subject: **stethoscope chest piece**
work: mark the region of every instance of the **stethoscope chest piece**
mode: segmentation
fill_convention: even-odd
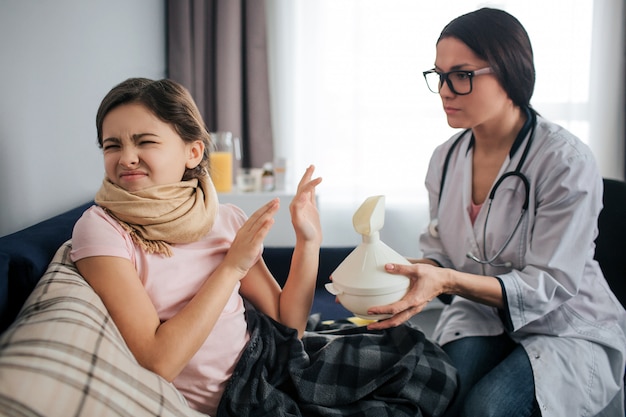
[[[439,234],[438,223],[439,223],[438,218],[434,218],[436,219],[432,219],[428,225],[428,230],[430,235],[435,238],[439,238]]]

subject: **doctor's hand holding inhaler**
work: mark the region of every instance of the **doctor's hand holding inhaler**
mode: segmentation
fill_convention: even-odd
[[[447,416],[549,416],[590,415],[624,415],[623,381],[626,347],[626,313],[615,297],[593,258],[598,215],[602,207],[602,179],[590,149],[570,132],[542,117],[530,104],[535,82],[534,58],[529,36],[517,18],[498,9],[483,8],[456,18],[446,25],[437,40],[434,67],[423,73],[429,90],[440,95],[449,126],[465,129],[439,146],[433,153],[426,178],[431,223],[420,237],[420,248],[425,256],[409,265],[387,264],[388,273],[405,275],[412,281],[405,297],[394,304],[370,308],[367,314],[392,314],[391,318],[368,325],[370,329],[382,329],[400,324],[421,311],[433,298],[445,295],[447,303],[432,336],[448,354],[459,373],[459,390]]]

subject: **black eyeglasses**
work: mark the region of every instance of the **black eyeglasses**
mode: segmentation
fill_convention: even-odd
[[[472,80],[475,76],[492,73],[491,67],[486,67],[484,68],[472,71],[462,70],[455,70],[444,73],[438,72],[434,69],[423,72],[428,88],[434,93],[438,94],[442,87],[445,81],[452,92],[457,95],[466,95],[472,92],[473,85]]]

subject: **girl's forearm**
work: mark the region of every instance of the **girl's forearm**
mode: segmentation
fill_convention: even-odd
[[[291,262],[291,266],[287,280],[281,294],[279,307],[280,315],[280,321],[287,326],[297,329],[300,337],[303,335],[310,312],[313,301],[319,265],[319,255],[320,245],[312,242],[296,242]]]
[[[160,325],[155,334],[154,345],[158,347],[150,361],[150,367],[169,381],[173,380],[182,370],[202,345],[213,329],[234,289],[238,276],[237,272],[218,267],[187,305],[174,316]]]

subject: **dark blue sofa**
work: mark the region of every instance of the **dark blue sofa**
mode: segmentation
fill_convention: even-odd
[[[0,333],[4,331],[14,320],[25,300],[41,277],[58,248],[71,237],[73,226],[82,213],[93,203],[89,202],[27,228],[0,238]],[[320,251],[320,266],[314,303],[311,313],[320,313],[322,320],[345,318],[352,314],[335,302],[334,296],[330,295],[324,288],[324,284],[328,282],[330,274],[353,249],[352,247],[325,248]],[[270,270],[282,286],[287,276],[291,260],[292,248],[281,248],[265,247],[263,257]]]

